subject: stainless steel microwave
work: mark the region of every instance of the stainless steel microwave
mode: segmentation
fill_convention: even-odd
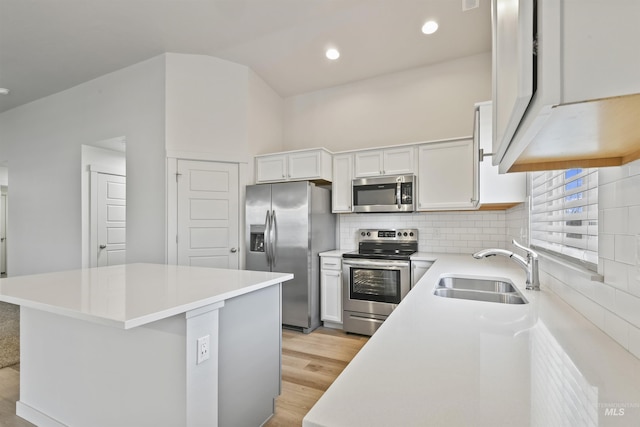
[[[412,212],[416,209],[414,204],[415,196],[415,175],[397,175],[395,176],[387,176],[356,179],[352,180],[352,212]]]

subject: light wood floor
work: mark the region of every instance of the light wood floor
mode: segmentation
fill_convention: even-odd
[[[15,404],[19,397],[19,365],[8,367],[0,369],[0,426],[5,427],[35,427],[34,425],[15,415]]]
[[[275,415],[267,422],[266,427],[299,427],[305,415],[367,341],[368,337],[346,334],[342,331],[322,327],[308,334],[283,329],[282,372],[282,394],[277,398]],[[0,427],[34,427],[32,424],[15,415],[15,404],[19,397],[19,365],[0,369]]]

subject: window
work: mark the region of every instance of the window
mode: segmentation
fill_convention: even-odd
[[[586,264],[587,268],[596,269],[598,261],[598,176],[597,169],[574,169],[538,172],[531,173],[531,245]]]

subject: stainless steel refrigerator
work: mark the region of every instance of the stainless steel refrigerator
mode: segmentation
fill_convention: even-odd
[[[335,215],[331,213],[331,193],[329,188],[319,187],[309,181],[284,183],[251,185],[246,187],[246,269],[251,270],[294,273],[294,280],[283,283],[282,290],[282,322],[284,326],[294,327],[307,333],[320,326],[319,252],[335,249]]]

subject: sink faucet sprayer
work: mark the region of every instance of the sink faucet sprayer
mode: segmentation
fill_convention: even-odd
[[[531,249],[520,244],[515,239],[511,242],[518,248],[526,251],[526,259],[523,257],[513,252],[503,249],[488,249],[482,250],[473,254],[474,258],[479,259],[491,256],[500,255],[507,257],[513,260],[525,270],[527,274],[526,285],[526,290],[540,290],[538,267],[538,254]]]

